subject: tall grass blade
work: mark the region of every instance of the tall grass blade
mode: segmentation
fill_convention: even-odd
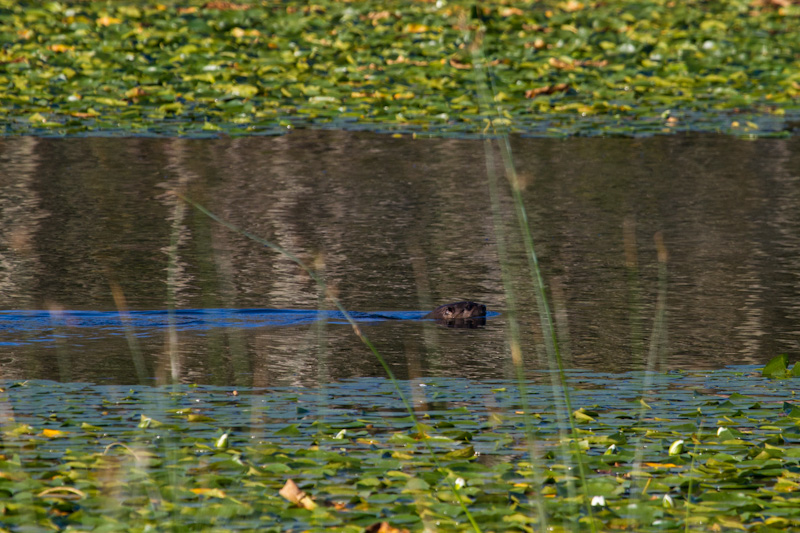
[[[179,259],[179,250],[186,211],[186,205],[179,201],[175,203],[172,224],[172,228],[169,246],[167,250],[168,256],[167,281],[167,304],[168,318],[166,347],[169,366],[169,382],[174,393],[177,393],[181,374],[181,364],[175,315],[178,293],[180,268]],[[165,455],[169,461],[176,463],[180,458],[179,447],[180,449],[179,435],[170,433],[168,437],[161,441],[165,451]],[[168,474],[170,485],[174,488],[185,486],[184,475],[171,468]],[[179,506],[173,504],[171,512],[173,524],[180,524]],[[172,490],[173,495],[178,491]]]
[[[648,391],[652,390],[653,377],[657,363],[663,354],[666,343],[666,310],[667,284],[667,267],[668,253],[661,233],[657,232],[654,237],[657,254],[658,266],[658,294],[650,341],[650,345],[645,363],[645,370],[642,382],[642,391],[637,426],[641,426],[647,411],[647,397]],[[631,506],[635,504],[634,500],[643,496],[639,481],[642,477],[642,465],[644,453],[643,435],[641,436],[635,450],[631,474],[632,484],[629,496]]]
[[[689,471],[690,475],[685,502],[684,525],[684,532],[688,533],[690,524],[691,513],[690,510],[690,506],[692,494],[694,477],[692,474],[694,472],[695,462],[698,455],[698,449],[702,433],[703,425],[702,417],[698,416],[697,426],[698,428],[696,437],[694,439],[694,444],[693,451],[691,455],[692,459],[691,459]]]
[[[178,262],[178,246],[185,213],[185,203],[176,201],[170,242],[168,250],[169,262],[167,272],[167,304],[168,316],[167,339],[167,351],[170,374],[170,381],[174,384],[180,379],[180,365],[175,315],[177,279],[179,267]]]
[[[506,304],[506,310],[508,317],[509,330],[508,335],[511,355],[519,389],[529,457],[533,467],[534,483],[537,488],[543,486],[544,480],[542,473],[543,467],[538,456],[530,407],[528,401],[528,396],[522,355],[518,308],[515,292],[512,283],[512,277],[509,271],[509,263],[506,242],[506,237],[503,231],[502,211],[494,158],[494,150],[489,139],[485,140],[486,163],[494,228]],[[541,491],[537,490],[535,494],[534,504],[537,511],[539,530],[544,532],[548,530],[548,518]]]
[[[56,337],[56,356],[59,372],[59,378],[63,381],[72,381],[72,366],[69,355],[64,348],[64,336],[60,334],[65,324],[64,311],[62,307],[56,304],[50,304],[48,309],[51,325],[54,331],[59,333]]]
[[[643,322],[641,308],[641,293],[636,235],[636,224],[633,217],[626,217],[623,223],[623,241],[629,296],[629,309],[631,354],[633,361],[639,361],[643,355]]]
[[[537,256],[527,214],[522,196],[522,188],[515,168],[507,130],[503,125],[505,120],[501,109],[497,108],[495,114],[499,119],[488,118],[485,132],[490,132],[497,141],[506,178],[509,183],[517,217],[529,265],[532,282],[537,303],[537,309],[550,365],[557,378],[551,377],[555,397],[563,399],[563,407],[556,401],[556,410],[560,429],[567,422],[570,429],[572,451],[562,447],[562,455],[567,463],[570,455],[574,456],[577,462],[584,504],[592,532],[597,529],[593,518],[587,481],[588,477],[579,445],[580,438],[575,425],[569,390],[559,349],[559,345]],[[485,59],[482,52],[484,33],[480,30],[474,32],[471,47],[473,55],[473,66],[476,77],[480,107],[486,110],[491,109],[495,92],[485,68]],[[574,501],[575,487],[568,475],[567,487],[571,500]],[[521,387],[524,391],[524,374],[520,367],[518,374]],[[487,139],[487,161],[490,156],[491,144]],[[488,176],[491,182],[493,175],[491,169]],[[562,446],[567,439],[561,438]],[[521,357],[515,357],[521,364]]]
[[[430,443],[427,439],[425,428],[419,421],[411,405],[407,399],[387,362],[371,341],[362,331],[352,316],[337,298],[328,290],[327,297],[342,314],[362,343],[367,346],[379,362],[386,373],[414,424],[438,471],[445,474],[446,470],[441,465]],[[241,235],[283,255],[292,261],[305,271],[319,287],[326,287],[325,281],[320,275],[297,256],[280,246],[246,231],[219,217],[198,203],[174,190],[176,196],[216,222]],[[480,528],[466,505],[459,489],[450,475],[445,475],[444,477],[457,499],[461,508],[475,531],[480,532]]]
[[[135,370],[140,384],[145,384],[148,378],[148,375],[143,355],[135,334],[125,296],[118,282],[111,280],[110,285],[113,299],[122,323],[126,339],[133,361]]]

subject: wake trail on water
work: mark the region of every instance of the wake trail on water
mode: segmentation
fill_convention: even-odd
[[[138,337],[150,336],[173,327],[176,331],[201,331],[219,328],[239,328],[282,327],[309,324],[324,320],[332,324],[348,324],[342,312],[333,310],[259,309],[183,309],[174,311],[162,310],[144,310],[121,313],[117,311],[69,310],[52,311],[40,310],[22,310],[0,311],[0,346],[11,346],[43,342],[52,342],[58,338],[92,332],[99,334],[124,334],[128,328]],[[389,320],[420,320],[426,315],[426,311],[375,311],[375,312],[350,312],[354,320],[361,323],[378,322]]]

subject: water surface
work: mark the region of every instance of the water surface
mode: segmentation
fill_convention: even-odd
[[[387,320],[361,325],[401,377],[433,376],[499,380],[513,375],[508,350],[509,303],[503,289],[501,263],[505,265],[519,305],[526,365],[531,371],[547,367],[526,258],[508,189],[503,186],[499,232],[495,229],[488,189],[485,143],[475,140],[401,138],[343,131],[299,131],[283,137],[204,140],[124,138],[47,139],[28,137],[0,139],[0,310],[38,310],[49,325],[10,333],[8,314],[0,318],[0,377],[122,383],[163,380],[256,386],[302,384],[383,374],[383,370],[347,325],[321,321],[244,328],[223,320],[205,327],[143,332],[73,327],[58,321],[62,311],[101,313],[204,309],[279,309],[309,311],[334,308],[316,284],[292,262],[182,204],[169,191],[179,190],[237,226],[291,250],[320,271],[348,310],[421,313],[449,300],[474,299],[502,314],[480,329],[447,329],[425,321]],[[658,369],[710,369],[732,364],[758,364],[781,352],[797,354],[800,331],[800,141],[793,139],[748,141],[716,136],[676,136],[639,139],[512,139],[530,222],[569,367],[591,370],[636,370],[651,347],[662,356]],[[667,253],[665,334],[650,343],[660,283],[654,234],[661,233]],[[497,235],[507,243],[508,256],[500,261]]]

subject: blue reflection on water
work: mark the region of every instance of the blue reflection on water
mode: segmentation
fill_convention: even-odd
[[[183,309],[174,311],[160,310],[130,311],[125,313],[114,311],[79,311],[73,310],[51,311],[36,310],[0,311],[0,346],[12,346],[40,342],[52,342],[57,338],[66,336],[78,329],[91,329],[104,334],[121,334],[128,330],[137,336],[146,336],[168,328],[173,328],[178,331],[201,331],[216,328],[250,328],[270,326],[290,326],[308,324],[321,320],[334,324],[346,324],[347,320],[340,311],[325,310],[263,309]],[[358,323],[379,322],[390,320],[420,320],[426,315],[427,311],[377,311],[373,312],[350,312],[351,317]],[[488,318],[500,314],[490,312]]]

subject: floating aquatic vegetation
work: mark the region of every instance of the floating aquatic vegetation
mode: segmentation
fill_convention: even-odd
[[[471,52],[475,34],[480,30],[482,51],[491,74],[494,98],[510,131],[536,135],[642,135],[678,131],[723,131],[741,135],[774,135],[790,131],[799,114],[800,72],[796,51],[800,46],[796,25],[800,4],[785,2],[666,3],[656,0],[641,2],[555,1],[504,3],[421,2],[415,3],[318,1],[312,4],[293,2],[89,2],[59,1],[27,3],[0,0],[0,123],[3,134],[74,135],[274,135],[293,127],[369,128],[387,132],[469,136],[485,130],[487,119],[478,108]]]
[[[456,379],[435,379],[401,383],[423,422],[424,435],[416,429],[386,379],[357,379],[315,388],[236,389],[210,386],[134,387],[42,382],[4,383],[0,398],[3,434],[0,450],[0,527],[12,530],[35,521],[48,528],[124,527],[129,530],[157,527],[320,531],[331,527],[357,531],[380,522],[415,531],[435,523],[438,529],[470,528],[452,490],[458,489],[483,530],[536,530],[538,522],[533,503],[535,493],[543,494],[550,525],[568,528],[589,518],[575,515],[565,487],[575,480],[574,466],[557,460],[560,434],[548,377],[530,384],[527,401],[534,421],[535,446],[546,468],[541,485],[534,482],[517,387],[512,381],[481,383]],[[800,528],[800,508],[797,504],[800,428],[792,381],[762,378],[755,367],[741,367],[706,373],[654,374],[647,398],[647,416],[639,421],[641,372],[617,375],[569,372],[575,404],[580,406],[578,447],[588,468],[588,488],[598,529],[683,531],[686,523],[709,530]],[[434,449],[441,468],[437,468],[423,441]],[[632,468],[637,448],[643,459],[638,469]]]
[[[762,371],[762,376],[770,378],[791,378],[800,377],[800,364],[795,364],[793,367],[789,368],[788,363],[788,357],[785,353],[775,357],[768,362]]]

